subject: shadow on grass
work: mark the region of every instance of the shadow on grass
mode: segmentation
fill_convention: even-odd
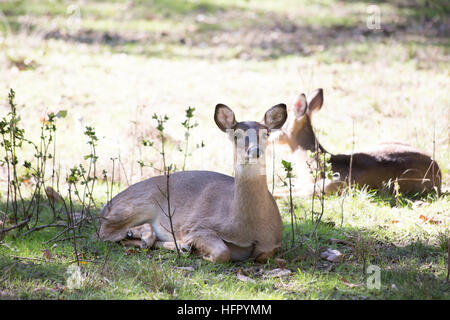
[[[201,299],[214,293],[198,293],[198,281],[226,290],[219,275],[225,275],[229,280],[230,290],[248,290],[254,294],[267,291],[281,292],[289,299],[327,298],[338,299],[393,299],[447,299],[450,294],[444,272],[445,248],[429,244],[426,240],[415,240],[400,246],[393,244],[390,240],[377,236],[377,230],[351,227],[340,227],[331,221],[322,221],[317,230],[318,243],[309,242],[310,246],[317,249],[317,255],[327,248],[337,249],[344,254],[344,261],[330,262],[311,253],[305,244],[283,257],[287,262],[286,267],[292,271],[291,277],[281,280],[264,278],[260,274],[280,267],[274,259],[263,265],[250,262],[229,263],[221,265],[214,265],[194,256],[184,257],[178,262],[174,252],[162,250],[145,250],[124,248],[118,244],[109,244],[97,241],[91,228],[82,233],[87,237],[76,242],[81,259],[88,262],[80,266],[87,279],[80,290],[67,290],[66,286],[68,266],[74,263],[71,239],[56,243],[46,243],[60,230],[44,229],[23,237],[23,230],[9,234],[0,243],[0,290],[3,298],[12,299],[60,298],[77,299],[102,298],[127,298],[132,291],[134,297],[145,297],[151,292],[169,299],[176,298],[172,292],[186,295],[177,298]],[[374,290],[366,287],[367,276],[362,259],[367,255],[366,268],[370,263],[381,268],[381,288]],[[314,225],[309,221],[303,221],[298,227],[296,236],[309,235]],[[290,223],[284,222],[283,251],[289,249]],[[236,275],[243,272],[255,281],[242,282]],[[49,208],[40,213],[42,217],[51,216]],[[49,250],[52,254],[51,260],[45,257],[43,250]],[[178,267],[190,267],[193,271],[182,271]]]
[[[400,244],[394,239],[381,234],[377,236],[377,229],[348,227],[340,227],[331,221],[321,222],[317,230],[317,237],[309,238],[314,225],[310,220],[301,224],[297,233],[297,239],[300,244],[299,236],[304,236],[303,243],[296,249],[292,251],[291,238],[291,226],[288,222],[284,224],[285,245],[280,254],[287,260],[287,266],[292,270],[300,270],[305,274],[314,274],[318,277],[339,279],[341,284],[324,290],[321,294],[338,299],[354,298],[365,299],[448,299],[450,295],[450,288],[446,280],[447,266],[447,239],[443,239],[442,243],[432,244],[426,239],[417,239],[409,241],[404,241]],[[367,285],[369,278],[373,274],[368,266],[374,266],[380,270],[380,289],[370,289]],[[328,249],[338,250],[343,255],[342,259],[332,263],[319,255]]]

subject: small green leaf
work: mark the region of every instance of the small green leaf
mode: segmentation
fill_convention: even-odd
[[[66,117],[68,112],[66,111],[68,110],[60,110],[56,115],[56,117],[60,118],[64,118]]]

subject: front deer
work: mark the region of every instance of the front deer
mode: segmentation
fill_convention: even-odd
[[[370,189],[391,189],[394,182],[398,183],[399,188],[402,193],[417,193],[428,192],[436,189],[440,191],[441,179],[441,173],[438,165],[431,157],[407,144],[392,142],[380,144],[367,151],[351,154],[331,154],[330,160],[333,173],[340,173],[336,181],[327,181],[325,191],[327,193],[334,193],[349,182],[361,186],[366,186]],[[305,95],[301,94],[289,111],[289,120],[280,132],[278,141],[283,144],[288,144],[290,148],[302,162],[306,161],[306,154],[308,150],[312,151],[327,152],[317,140],[312,125],[312,115],[322,107],[323,101],[323,89],[317,89],[308,102]]]
[[[259,262],[263,262],[273,255],[281,245],[282,233],[282,222],[277,205],[267,188],[265,162],[265,149],[267,138],[271,130],[281,128],[287,117],[286,105],[282,104],[276,105],[266,112],[262,123],[251,121],[237,122],[233,111],[225,105],[218,104],[215,109],[214,119],[217,125],[222,131],[227,132],[234,146],[234,160],[235,178],[215,172],[207,171],[188,171],[176,172],[171,175],[169,188],[171,205],[175,212],[172,219],[177,243],[182,247],[192,247],[204,258],[213,262],[240,261],[252,258]],[[163,194],[167,192],[166,187],[166,176],[157,176],[133,185],[116,196],[105,206],[101,213],[102,220],[100,230],[101,238],[108,241],[125,241],[143,247],[161,247],[175,249],[172,235],[169,231],[169,220],[162,210],[167,212],[167,202]]]

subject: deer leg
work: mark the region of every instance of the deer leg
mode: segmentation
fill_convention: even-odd
[[[151,248],[154,244],[156,239],[156,235],[153,230],[152,226],[148,223],[132,228],[127,231],[127,239],[122,242],[126,244],[129,244],[137,246],[141,248]]]
[[[325,183],[325,194],[330,195],[330,194],[334,194],[341,191],[342,190],[346,187],[346,183],[345,181],[335,180],[331,181],[327,180]]]
[[[125,246],[140,247],[142,242],[140,241],[142,240],[132,239],[124,239],[120,241],[120,245],[121,244]]]
[[[213,234],[208,235],[202,235],[201,237],[194,239],[193,243],[195,248],[199,251],[202,258],[208,261],[222,263],[227,262],[231,260],[231,253],[228,247],[221,238]]]
[[[154,247],[158,249],[163,248],[169,250],[171,250],[176,251],[176,247],[175,242],[167,241],[156,241],[154,245]],[[177,241],[177,246],[181,253],[190,253],[192,248],[191,246],[183,242],[179,241]]]
[[[255,261],[259,263],[265,263],[269,258],[273,257],[278,250],[278,248],[276,248],[270,251],[266,252],[255,253]]]

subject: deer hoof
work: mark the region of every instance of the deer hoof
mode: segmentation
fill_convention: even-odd
[[[187,253],[191,253],[192,247],[192,246],[185,244],[180,244],[180,250],[183,252]]]
[[[143,249],[152,247],[155,241],[155,237],[156,238],[152,232],[142,232],[141,237],[141,248]]]

